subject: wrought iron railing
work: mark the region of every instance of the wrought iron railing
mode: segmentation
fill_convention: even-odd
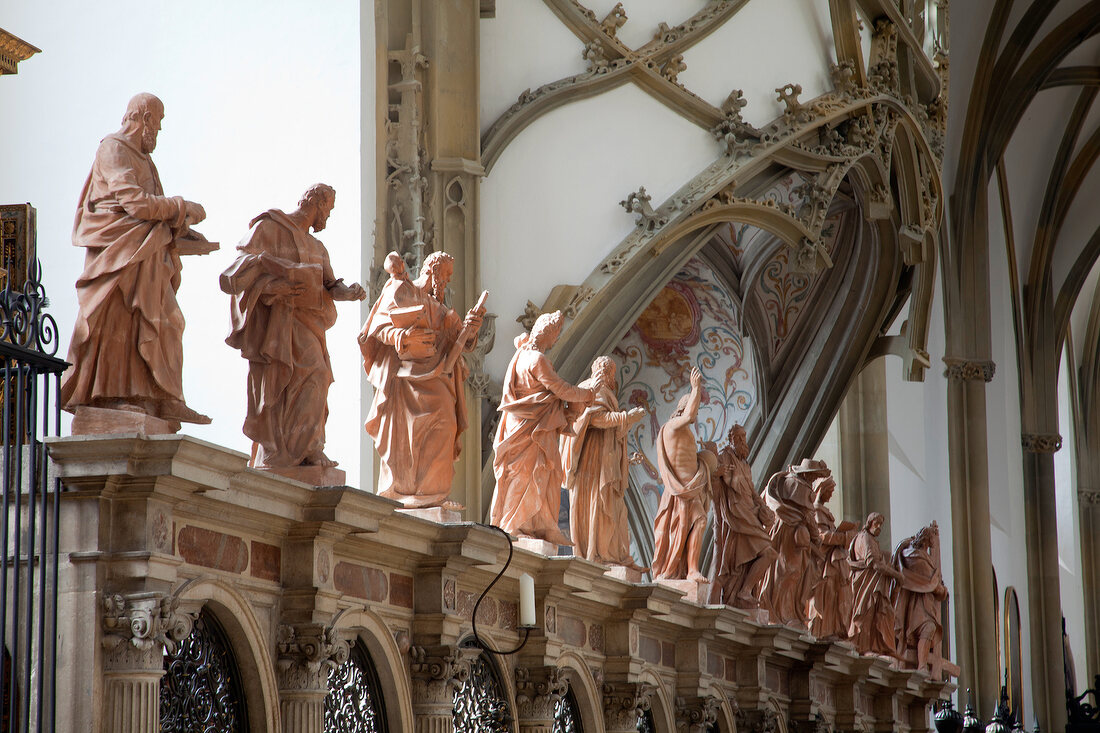
[[[60,408],[58,401],[61,374],[68,364],[55,356],[59,339],[55,320],[44,311],[48,303],[41,281],[41,266],[35,260],[24,283],[7,281],[0,295],[0,369],[4,455],[2,489],[3,522],[0,527],[0,646],[4,660],[0,667],[0,699],[3,705],[0,731],[54,731],[56,664],[59,501],[60,481],[49,473],[44,437],[60,434]],[[11,261],[5,261],[6,271],[11,272]]]

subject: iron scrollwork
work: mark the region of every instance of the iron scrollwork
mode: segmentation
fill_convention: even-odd
[[[553,733],[583,733],[580,713],[573,692],[569,690],[559,698],[555,706]]]
[[[167,652],[164,659],[165,673],[160,685],[160,729],[165,733],[242,733],[248,729],[244,699],[240,685],[241,678],[226,635],[212,615],[203,610],[195,622],[191,633],[172,651]]]
[[[656,733],[656,729],[655,724],[651,710],[647,709],[640,712],[638,717],[637,728],[638,733]]]
[[[49,304],[41,278],[41,263],[35,257],[28,265],[28,273],[25,282],[15,284],[18,289],[13,289],[12,277],[5,277],[5,285],[0,294],[0,341],[18,346],[50,356],[55,355],[59,347],[58,328],[55,319],[44,310]],[[5,260],[6,272],[12,269],[12,260]]]
[[[454,733],[510,733],[512,719],[504,687],[488,655],[482,653],[470,662],[470,676],[455,690],[453,711]],[[463,646],[478,646],[472,640]]]
[[[348,658],[343,664],[330,669],[328,679],[328,692],[324,706],[324,733],[385,733],[388,729],[384,713],[380,683],[376,669],[363,645],[357,642],[351,646]]]

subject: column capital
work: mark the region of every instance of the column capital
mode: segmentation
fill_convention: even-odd
[[[412,646],[409,653],[411,659],[410,668],[414,706],[421,707],[429,707],[440,706],[450,710],[454,702],[454,694],[471,675],[471,662],[481,653],[481,649],[474,647],[459,647],[448,645],[427,647]]]
[[[996,366],[992,360],[980,360],[945,356],[943,360],[946,366],[944,376],[949,379],[964,381],[978,381],[991,382],[995,374]]]
[[[173,652],[191,632],[199,610],[181,610],[179,598],[158,593],[112,594],[103,594],[102,643],[106,652],[105,659],[107,671],[163,671],[163,651]]]
[[[315,624],[288,625],[280,624],[277,634],[278,661],[276,665],[280,690],[289,691],[327,692],[328,675],[330,670],[343,664],[348,658],[351,649],[347,640],[341,638],[333,628]]]
[[[703,697],[695,697],[691,698],[679,697],[675,698],[675,712],[677,733],[706,733],[711,725],[717,722],[720,703],[716,697],[710,695]]]
[[[779,717],[776,711],[768,707],[760,709],[753,709],[747,710],[740,707],[735,713],[738,733],[776,733],[780,730]]]
[[[603,684],[603,703],[607,733],[636,732],[638,717],[650,708],[652,696],[656,690],[653,685],[646,683],[617,682]]]
[[[1078,498],[1079,504],[1084,504],[1089,505],[1100,506],[1100,489],[1094,489],[1079,487],[1078,490]]]
[[[1052,454],[1057,452],[1062,446],[1062,438],[1059,434],[1055,433],[1046,434],[1042,433],[1023,433],[1021,437],[1021,443],[1024,451],[1032,453],[1047,453]]]
[[[557,703],[568,693],[569,681],[563,670],[557,667],[540,667],[532,668],[518,667],[515,672],[516,682],[516,696],[517,710],[521,723],[544,723],[552,725]]]

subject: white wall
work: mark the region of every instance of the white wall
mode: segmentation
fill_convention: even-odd
[[[184,382],[188,404],[214,418],[211,426],[186,425],[182,432],[247,452],[250,444],[240,431],[244,416],[246,362],[222,341],[228,332],[228,298],[218,288],[218,274],[229,265],[251,218],[269,208],[292,209],[307,186],[322,180],[337,189],[336,207],[322,238],[329,248],[336,275],[350,283],[358,278],[363,240],[360,191],[360,110],[359,1],[313,3],[300,0],[195,0],[185,3],[150,3],[133,0],[98,3],[62,0],[46,3],[0,0],[3,28],[44,50],[21,64],[17,75],[0,78],[0,202],[30,202],[38,209],[39,253],[45,269],[45,286],[62,333],[64,356],[77,309],[73,285],[81,270],[84,252],[71,246],[71,227],[79,195],[100,138],[117,130],[129,97],[145,90],[161,96],[167,112],[155,157],[167,194],[185,196],[204,205],[209,219],[195,228],[223,246],[207,257],[186,259],[179,299],[186,318]],[[355,336],[360,325],[357,305],[340,303],[339,320],[328,336],[336,380],[333,394],[358,389],[360,367]],[[359,400],[330,399],[328,450],[355,482],[359,468]]]
[[[1091,687],[1085,646],[1084,597],[1077,491],[1077,470],[1074,448],[1076,442],[1071,401],[1070,364],[1067,353],[1063,353],[1059,373],[1058,396],[1059,429],[1063,447],[1054,455],[1058,530],[1059,577],[1062,613],[1066,620],[1066,628],[1075,662],[1077,692]]]

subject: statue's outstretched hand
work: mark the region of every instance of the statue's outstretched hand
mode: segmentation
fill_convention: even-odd
[[[206,213],[203,207],[197,203],[185,200],[184,204],[186,225],[196,224],[202,221],[206,218]]]

